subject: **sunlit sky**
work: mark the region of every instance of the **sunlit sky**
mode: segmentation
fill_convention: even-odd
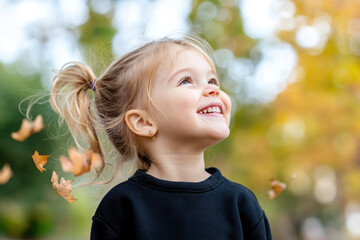
[[[12,64],[16,62],[17,69],[21,74],[28,75],[38,72],[42,73],[44,86],[49,87],[52,76],[52,70],[61,68],[64,63],[71,61],[84,61],[77,43],[78,33],[69,30],[86,22],[88,18],[88,9],[85,0],[70,0],[52,1],[30,0],[17,1],[3,0],[0,4],[0,31],[2,35],[0,39],[0,61],[5,64]],[[255,70],[249,71],[249,59],[243,59],[235,58],[228,49],[219,49],[216,53],[220,60],[226,61],[229,66],[229,75],[234,79],[244,81],[251,100],[265,103],[273,100],[295,77],[290,77],[297,63],[297,55],[293,48],[275,37],[281,18],[287,14],[289,18],[296,12],[293,5],[290,1],[280,0],[241,0],[238,6],[243,17],[245,34],[260,41],[255,48],[263,57],[257,65]],[[179,33],[186,33],[189,29],[187,17],[191,9],[191,0],[159,0],[155,1],[145,0],[124,0],[117,2],[114,8],[115,13],[112,24],[118,32],[112,40],[113,51],[116,56],[120,56],[145,41]],[[319,36],[313,28],[309,27],[299,32],[297,38],[305,47],[314,45],[320,40]],[[111,2],[107,0],[91,0],[91,6],[96,13],[105,14],[111,10]],[[279,14],[278,7],[288,4],[287,9]],[[303,35],[311,36],[310,40]]]

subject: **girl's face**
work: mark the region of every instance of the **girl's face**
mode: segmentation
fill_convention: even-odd
[[[206,148],[211,146],[227,137],[229,134],[231,103],[229,96],[220,89],[217,77],[203,55],[195,49],[176,46],[173,50],[174,62],[167,61],[160,67],[152,89],[151,96],[157,108],[153,110],[155,120],[158,126],[158,133],[168,141],[172,141],[177,144],[191,143],[199,147]]]

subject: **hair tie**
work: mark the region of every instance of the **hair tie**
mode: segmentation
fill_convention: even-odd
[[[91,86],[91,88],[94,92],[95,90],[95,80],[93,80]]]

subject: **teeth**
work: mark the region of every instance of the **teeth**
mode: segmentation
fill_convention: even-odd
[[[221,111],[219,107],[208,107],[208,108],[203,110],[199,112],[200,114],[211,113],[221,113]]]

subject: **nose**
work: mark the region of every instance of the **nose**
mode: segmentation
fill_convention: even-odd
[[[214,84],[206,84],[208,85],[204,88],[203,95],[206,96],[216,96],[216,97],[220,95],[220,91],[219,86],[218,86]]]

